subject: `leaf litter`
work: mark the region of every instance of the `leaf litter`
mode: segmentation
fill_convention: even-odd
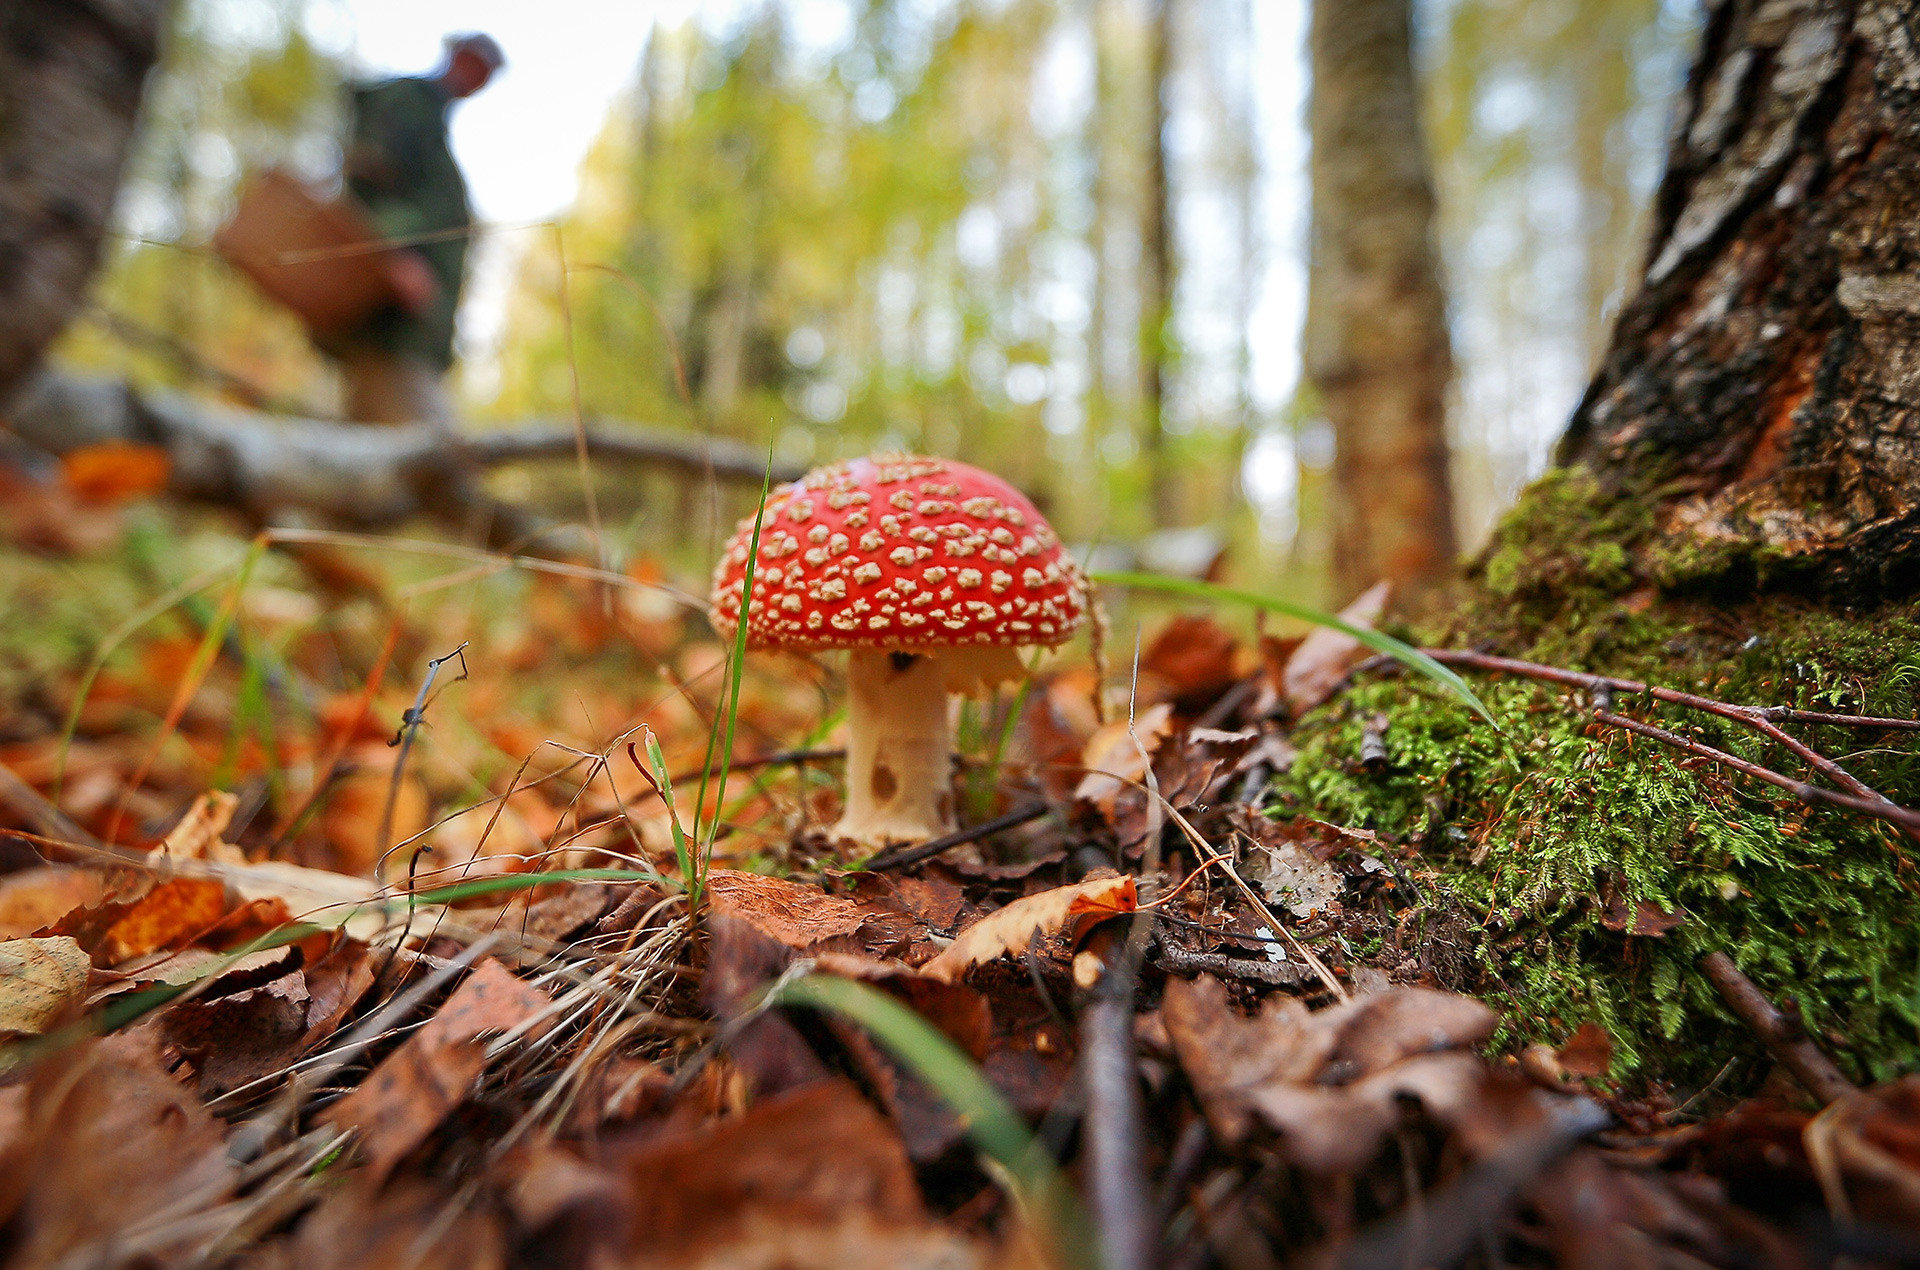
[[[1612,1083],[1613,1039],[1596,1020],[1557,1020],[1558,1045],[1513,1049],[1488,1006],[1451,990],[1474,925],[1430,896],[1415,836],[1315,821],[1264,804],[1265,777],[1293,762],[1289,723],[1338,694],[1369,645],[1344,630],[1244,639],[1208,613],[1177,614],[1144,639],[1138,675],[1115,680],[1071,653],[1042,664],[1031,692],[983,706],[977,735],[1012,739],[960,756],[974,824],[1039,799],[1050,813],[896,871],[864,871],[823,837],[836,812],[833,720],[822,707],[831,666],[748,658],[735,693],[731,656],[698,624],[571,579],[542,577],[491,620],[463,603],[324,626],[321,603],[257,602],[231,590],[125,638],[60,717],[11,729],[0,759],[29,793],[0,802],[0,1250],[7,1266],[1074,1266],[1099,1264],[1109,1210],[1070,1219],[975,1142],[981,1119],[1008,1115],[1085,1206],[1091,1141],[1128,1117],[1091,1097],[1089,1019],[1110,990],[1133,1012],[1129,1066],[1143,1110],[1130,1139],[1165,1264],[1865,1265],[1908,1264],[1920,1218],[1920,1084],[1912,1079],[1817,1105],[1779,1076],[1690,1091]],[[100,454],[72,475],[89,532],[37,531],[44,550],[100,553],[120,533],[112,505],[165,478],[138,455]],[[882,995],[952,1048],[938,1059],[779,986],[824,979]],[[1593,898],[1623,942],[1662,937],[1686,915],[1625,897],[1604,877]],[[409,714],[428,650],[464,640],[472,675]],[[732,720],[731,778],[698,790],[706,749]],[[306,583],[269,557],[253,586],[304,601]],[[1342,612],[1350,628],[1377,626],[1389,597],[1376,587]],[[417,724],[417,750],[396,780],[392,737]],[[622,750],[657,743],[660,765],[637,777]],[[224,611],[235,634],[207,643]]]

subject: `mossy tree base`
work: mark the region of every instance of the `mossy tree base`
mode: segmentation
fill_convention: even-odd
[[[1813,1032],[1857,1078],[1887,1079],[1920,1061],[1920,923],[1914,922],[1920,848],[1890,824],[1792,800],[1776,789],[1591,719],[1589,702],[1562,688],[1501,677],[1476,680],[1498,732],[1437,687],[1396,676],[1366,680],[1297,726],[1298,761],[1275,785],[1277,807],[1392,835],[1425,901],[1399,938],[1418,941],[1421,923],[1471,921],[1473,957],[1459,984],[1504,1008],[1511,1039],[1559,1041],[1584,1021],[1601,1022],[1615,1038],[1617,1077],[1701,1083],[1738,1058],[1722,1087],[1736,1088],[1765,1070],[1763,1050],[1695,968],[1703,954],[1723,950],[1769,994],[1798,1001]],[[1854,612],[1775,593],[1732,599],[1726,588],[1764,573],[1764,560],[1678,561],[1648,533],[1640,502],[1603,494],[1589,477],[1558,472],[1528,492],[1448,610],[1414,638],[1675,687],[1731,702],[1912,718],[1920,701],[1920,619],[1910,603]],[[1897,802],[1920,803],[1920,749],[1907,738],[1831,728],[1798,729],[1800,736]],[[1797,777],[1810,775],[1777,745],[1730,721],[1630,697],[1612,707]],[[1358,761],[1362,727],[1380,713],[1388,717],[1386,771],[1367,771]]]

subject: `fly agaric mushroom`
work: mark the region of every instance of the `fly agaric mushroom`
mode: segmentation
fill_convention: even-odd
[[[765,506],[752,588],[745,610],[748,648],[805,652],[849,650],[847,806],[833,834],[873,847],[935,837],[955,827],[949,763],[948,692],[980,693],[1024,673],[1016,648],[1061,645],[1081,626],[1088,608],[1085,578],[1033,504],[1001,478],[962,463],[889,453],[822,467],[772,493]],[[742,619],[742,590],[755,520],[743,519],[715,571],[711,621],[730,638]]]

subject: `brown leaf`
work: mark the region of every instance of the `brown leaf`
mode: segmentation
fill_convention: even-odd
[[[0,878],[0,939],[12,939],[32,934],[52,926],[73,910],[100,903],[105,893],[105,881],[95,870],[58,866],[46,866],[24,870]]]
[[[1571,1076],[1592,1079],[1605,1078],[1611,1069],[1613,1044],[1608,1030],[1596,1022],[1588,1022],[1581,1025],[1556,1054],[1560,1068]]]
[[[304,975],[298,969],[262,985],[220,996],[199,997],[177,1004],[161,1013],[156,1021],[162,1036],[198,1069],[197,1089],[203,1098],[214,1098],[283,1068],[299,1055],[306,1032],[310,998]]]
[[[306,1022],[307,1030],[300,1047],[302,1052],[309,1052],[338,1029],[374,982],[374,970],[364,944],[349,938],[307,967],[305,974],[309,1000]]]
[[[835,1079],[763,1100],[743,1114],[656,1141],[624,1160],[634,1230],[645,1232],[648,1265],[777,1266],[800,1270],[836,1270],[851,1266],[968,1266],[978,1264],[970,1247],[929,1221],[907,1156],[892,1128],[847,1081]]]
[[[1238,641],[1230,631],[1205,615],[1178,615],[1163,625],[1141,655],[1141,674],[1155,678],[1158,694],[1189,715],[1202,710],[1238,679]]]
[[[1100,728],[1086,743],[1081,761],[1087,771],[1075,790],[1075,799],[1095,806],[1104,815],[1111,819],[1117,797],[1145,776],[1148,764],[1172,726],[1172,707],[1165,702],[1139,713],[1131,723],[1123,717]]]
[[[156,850],[155,855],[176,860],[197,859],[217,860],[228,863],[243,863],[246,857],[239,849],[223,841],[222,836],[230,825],[239,801],[237,794],[223,791],[210,791],[200,795]]]
[[[222,1201],[231,1172],[220,1125],[196,1097],[165,1073],[152,1035],[129,1033],[85,1045],[55,1062],[40,1064],[26,1093],[26,1115],[20,1139],[0,1156],[0,1223],[8,1227],[10,1265],[47,1266],[69,1257],[74,1265],[176,1265],[198,1235],[180,1235],[142,1250],[137,1258],[116,1238],[189,1195],[200,1212]]]
[[[963,930],[953,943],[922,968],[923,975],[946,983],[957,982],[970,968],[1005,954],[1024,954],[1036,934],[1056,933],[1077,917],[1099,918],[1133,911],[1138,907],[1135,883],[1131,876],[1101,878],[1057,888],[1016,900]]]
[[[0,943],[0,1035],[41,1035],[84,1000],[92,963],[76,941],[66,935],[42,938],[11,939]]]
[[[230,909],[224,884],[212,879],[182,877],[163,882],[142,898],[106,931],[99,945],[93,951],[96,964],[108,966],[157,950],[185,946],[214,931]]]
[[[708,892],[714,911],[744,922],[780,943],[799,950],[836,936],[853,934],[869,915],[852,900],[827,894],[817,888],[748,872],[714,868],[708,875]]]
[[[1608,897],[1601,918],[1602,925],[1613,931],[1636,937],[1662,938],[1683,923],[1686,917],[1686,910],[1677,907],[1671,912],[1650,901],[1642,900],[1630,901],[1616,888]]]
[[[1293,998],[1270,998],[1259,1015],[1249,1019],[1232,1010],[1224,984],[1205,975],[1192,982],[1169,979],[1160,1013],[1170,1040],[1215,1129],[1230,1143],[1242,1139],[1256,1116],[1284,1135],[1289,1156],[1308,1169],[1348,1172],[1370,1161],[1382,1137],[1397,1121],[1397,1099],[1413,1097],[1443,1122],[1469,1106],[1484,1074],[1484,1063],[1468,1049],[1490,1035],[1496,1018],[1490,1009],[1473,999],[1425,989],[1395,988],[1314,1013]]]
[[[1366,647],[1347,633],[1325,627],[1315,627],[1289,656],[1281,676],[1280,693],[1295,718],[1326,701],[1344,678],[1351,667],[1362,658]],[[1391,591],[1390,583],[1381,580],[1349,604],[1339,615],[1352,625],[1371,629],[1384,613]]]
[[[481,1200],[451,1205],[443,1183],[405,1177],[383,1186],[380,1178],[361,1173],[328,1192],[318,1207],[304,1218],[287,1243],[282,1264],[289,1270],[499,1270],[507,1265],[506,1223]]]
[[[398,1161],[415,1149],[466,1096],[485,1065],[485,1040],[524,1021],[552,1004],[547,994],[517,978],[497,961],[483,961],[426,1025],[381,1062],[352,1093],[328,1110],[322,1121],[361,1132],[358,1148],[376,1177],[385,1177]]]

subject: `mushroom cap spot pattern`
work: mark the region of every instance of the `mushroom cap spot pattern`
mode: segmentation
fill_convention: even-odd
[[[961,462],[906,454],[880,454],[825,466],[771,492],[766,503],[747,618],[749,648],[807,651],[865,648],[913,649],[981,645],[1059,645],[1070,638],[1086,618],[1088,599],[1085,577],[1032,503],[1003,479]],[[733,638],[740,619],[744,573],[755,524],[749,515],[730,538],[714,573],[711,621],[724,638]]]

